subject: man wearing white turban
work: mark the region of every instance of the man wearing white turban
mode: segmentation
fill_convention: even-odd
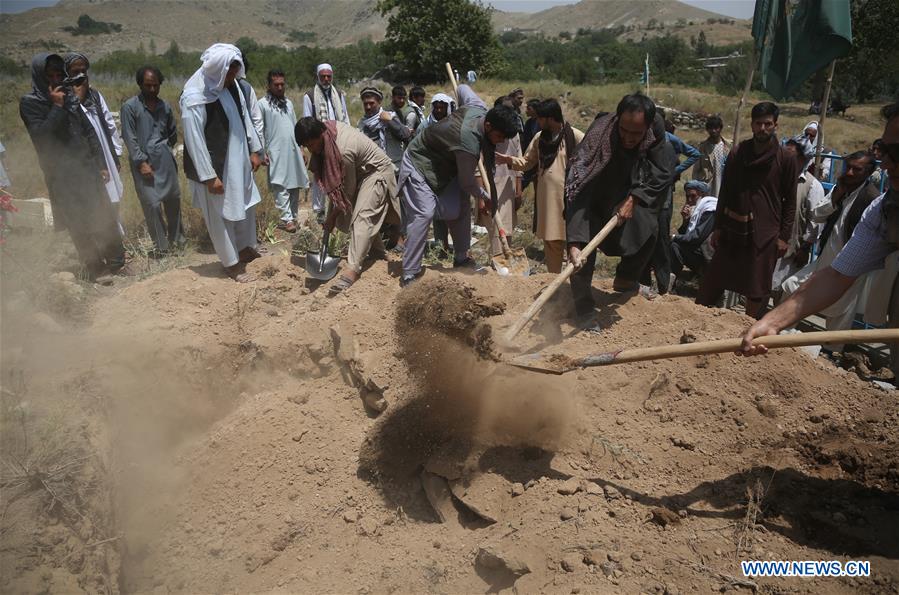
[[[323,123],[331,120],[339,121],[350,126],[345,94],[333,84],[333,67],[327,63],[317,65],[316,72],[316,84],[304,96],[304,117],[312,117]],[[313,184],[312,203],[313,208],[320,220],[324,215],[324,197],[319,184]]]
[[[258,257],[255,218],[255,208],[261,199],[252,175],[262,162],[262,146],[250,117],[247,101],[235,81],[245,75],[240,49],[230,44],[214,44],[201,55],[202,65],[186,83],[180,101],[185,144],[184,167],[192,193],[193,205],[201,210],[216,253],[229,276],[237,282],[253,281],[253,277],[245,272],[244,264]]]

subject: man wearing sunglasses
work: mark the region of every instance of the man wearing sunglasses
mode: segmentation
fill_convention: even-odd
[[[746,355],[764,354],[768,350],[762,345],[754,346],[751,341],[757,337],[776,334],[807,316],[827,308],[851,288],[857,277],[871,271],[883,268],[887,256],[899,249],[899,102],[884,106],[880,113],[887,120],[882,139],[883,162],[882,167],[889,180],[889,189],[866,209],[851,238],[830,266],[818,271],[787,300],[749,328],[743,335],[743,344],[739,353]],[[894,328],[899,327],[899,275],[885,291],[889,291],[888,325]],[[891,367],[895,373],[899,373],[899,344],[891,346]]]

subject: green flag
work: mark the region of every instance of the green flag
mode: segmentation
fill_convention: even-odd
[[[840,57],[848,55],[852,46],[850,0],[756,0],[752,31],[758,55],[763,86],[775,99],[782,99],[791,94],[816,72]]]

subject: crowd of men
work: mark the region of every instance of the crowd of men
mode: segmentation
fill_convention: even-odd
[[[654,101],[639,93],[623,97],[613,112],[600,112],[585,132],[569,125],[556,98],[526,100],[520,88],[488,105],[469,85],[460,85],[454,96],[436,92],[428,103],[423,87],[392,87],[388,105],[382,89],[366,85],[359,95],[365,113],[355,126],[350,122],[346,94],[335,85],[332,65],[319,64],[312,87],[303,94],[301,118],[288,97],[285,72],[269,70],[265,96],[260,99],[246,79],[246,59],[236,46],[219,43],[202,53],[202,64],[184,86],[179,103],[184,146],[183,164],[193,205],[201,211],[215,250],[228,276],[241,283],[253,279],[244,266],[264,252],[257,239],[255,210],[261,199],[253,173],[265,166],[282,230],[296,232],[301,190],[311,187],[314,214],[326,228],[341,228],[350,238],[346,265],[328,291],[333,295],[346,291],[360,278],[366,257],[392,250],[402,254],[401,286],[412,284],[423,274],[422,262],[432,227],[435,240],[453,257],[453,268],[478,269],[470,253],[473,221],[488,227],[490,256],[502,253],[498,235],[515,229],[524,187],[534,185],[533,231],[542,242],[546,270],[559,274],[567,260],[576,268],[570,283],[577,321],[588,329],[594,322],[593,276],[597,254],[583,248],[613,217],[618,224],[598,249],[618,258],[613,290],[649,298],[681,288],[688,276],[698,280],[697,304],[719,306],[727,293],[742,295],[748,315],[760,318],[772,297],[778,306],[748,332],[747,337],[782,330],[809,313],[822,313],[829,329],[851,328],[857,313],[873,301],[897,324],[895,257],[899,204],[899,108],[885,107],[886,129],[870,150],[851,153],[829,192],[820,182],[828,172],[813,161],[820,128],[815,120],[794,136],[778,137],[779,106],[764,101],[751,108],[752,137],[732,146],[722,137],[723,121],[714,114],[706,119],[707,138],[695,148],[681,140]],[[32,92],[22,98],[20,110],[41,161],[57,226],[67,229],[90,277],[100,280],[128,272],[118,210],[124,188],[119,173],[124,148],[151,239],[161,255],[183,244],[177,164],[172,151],[177,139],[176,111],[158,95],[164,74],[151,65],[135,73],[139,93],[123,104],[119,131],[102,94],[90,85],[90,62],[84,54],[42,54],[32,60]],[[677,232],[671,233],[674,194],[682,188],[686,198]]]

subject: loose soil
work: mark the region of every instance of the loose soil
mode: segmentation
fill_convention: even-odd
[[[505,359],[544,350],[574,358],[595,352],[678,343],[687,332],[699,341],[736,336],[749,320],[731,311],[701,308],[678,296],[627,299],[611,292],[611,281],[596,281],[602,333],[577,332],[565,288],[511,346],[496,340],[552,278],[462,274],[431,270],[411,288],[399,290],[394,262],[376,261],[345,294],[329,299],[286,254],[276,251],[248,266],[260,279],[246,286],[230,282],[213,261],[173,270],[108,292],[90,301],[90,324],[79,329],[23,307],[14,317],[4,303],[2,490],[0,588],[7,592],[441,592],[560,592],[681,593],[747,589],[738,560],[871,559],[871,579],[756,579],[759,590],[781,593],[899,593],[899,397],[798,350],[780,350],[756,359],[717,355],[579,370],[555,377],[503,365]],[[336,325],[354,341],[359,362],[390,405],[381,415],[366,409],[360,391],[335,353],[330,329]],[[459,518],[441,524],[422,487],[423,478],[439,488]]]

